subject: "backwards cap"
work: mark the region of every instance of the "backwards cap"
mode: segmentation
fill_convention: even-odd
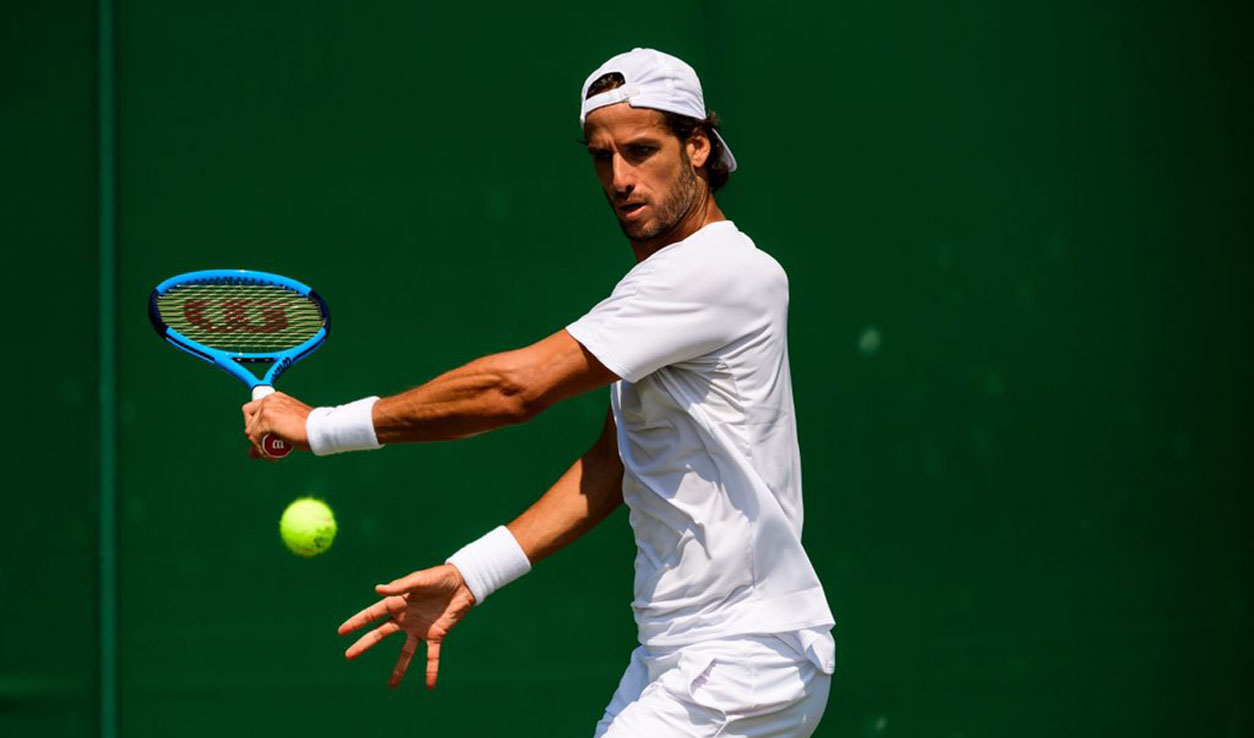
[[[694,68],[678,58],[653,49],[637,48],[613,57],[604,63],[587,78],[582,88],[580,122],[583,127],[589,113],[599,108],[625,101],[635,108],[646,108],[670,112],[702,120],[707,116],[701,85]],[[616,72],[624,76],[625,84],[587,98],[587,93],[593,82],[605,75]],[[722,145],[722,158],[731,173],[737,169],[736,160],[720,133],[715,129],[713,133]]]

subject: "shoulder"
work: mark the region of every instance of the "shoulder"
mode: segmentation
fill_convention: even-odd
[[[751,238],[740,230],[730,221],[720,221],[704,228],[683,241],[667,247],[645,261],[644,265],[656,260],[655,267],[670,269],[697,269],[710,272],[738,273],[748,276],[783,276],[783,270],[769,254],[759,249]]]
[[[758,248],[751,238],[742,232],[730,221],[724,221],[705,228],[667,255],[672,263],[668,268],[685,274],[732,299],[767,298],[783,295],[786,299],[788,284],[787,274],[778,261],[768,253]]]
[[[620,299],[635,296],[639,299],[675,302],[736,305],[760,309],[788,300],[788,281],[785,272],[774,258],[757,248],[753,241],[727,220],[708,226],[687,239],[664,248],[635,266],[616,286],[615,293]]]

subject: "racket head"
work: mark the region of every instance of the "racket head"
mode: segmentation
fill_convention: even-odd
[[[279,375],[321,346],[330,331],[330,316],[325,301],[307,285],[285,276],[252,270],[210,269],[179,274],[162,282],[152,292],[149,302],[149,318],[158,334],[172,345],[235,376],[251,388],[261,385],[272,385]],[[270,363],[266,373],[260,379],[243,364]]]

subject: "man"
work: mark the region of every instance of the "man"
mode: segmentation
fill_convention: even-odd
[[[782,268],[723,216],[713,196],[737,165],[706,109],[697,75],[685,62],[654,50],[636,49],[603,63],[584,84],[580,116],[596,175],[638,261],[609,296],[565,329],[523,349],[481,358],[400,395],[316,410],[280,392],[243,406],[247,434],[256,447],[268,432],[319,455],[380,447],[384,443],[455,439],[528,420],[556,401],[611,384],[611,408],[598,441],[523,515],[458,551],[445,563],[377,587],[382,599],[339,626],[341,635],[378,622],[346,651],[350,660],[397,631],[407,635],[389,683],[399,684],[421,640],[427,642],[427,686],[435,688],[441,642],[474,605],[596,525],[625,500],[638,545],[634,607],[641,642],[595,733],[609,738],[714,735],[809,736],[823,713],[834,663],[833,622],[821,587],[801,544],[800,469],[786,344],[787,280]]]

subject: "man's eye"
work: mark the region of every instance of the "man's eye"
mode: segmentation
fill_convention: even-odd
[[[590,155],[594,161],[601,162],[609,161],[612,157],[612,152],[605,150],[589,150]]]
[[[628,148],[629,153],[636,158],[643,158],[650,155],[656,151],[656,147],[648,145],[633,145]]]

